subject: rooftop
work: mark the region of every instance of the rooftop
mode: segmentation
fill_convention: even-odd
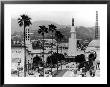
[[[98,38],[97,40],[93,40],[89,43],[88,47],[100,47],[100,40]]]

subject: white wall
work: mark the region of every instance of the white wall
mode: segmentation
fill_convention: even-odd
[[[18,63],[20,60],[21,59],[20,67],[23,67],[24,69],[24,48],[17,48],[19,47],[15,48],[16,47],[13,48],[12,46],[11,53],[11,59],[15,61],[11,62],[11,69],[15,69],[16,71]]]

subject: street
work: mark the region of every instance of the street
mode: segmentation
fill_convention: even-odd
[[[60,65],[58,68],[58,72],[57,73],[57,68],[52,68],[52,73],[54,75],[51,75],[51,72],[47,73],[46,72],[46,71],[51,70],[51,68],[44,68],[44,74],[45,72],[44,76],[45,77],[82,77],[81,73],[83,72],[81,71],[77,71],[76,75],[75,73],[75,69],[78,70],[74,67],[76,67],[74,63],[72,61],[71,63],[67,63],[69,64],[62,65],[62,70]],[[37,72],[39,71],[34,70],[36,71],[33,70],[29,70],[28,72],[27,70],[26,77],[40,77],[40,73]],[[100,70],[96,70],[95,75],[95,77],[100,77]],[[85,77],[91,77],[89,71],[87,71]],[[23,72],[19,72],[19,77],[22,77],[23,76]],[[18,76],[17,74],[16,76]]]

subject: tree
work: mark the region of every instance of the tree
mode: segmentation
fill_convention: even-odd
[[[60,31],[56,31],[55,33],[55,37],[57,41],[57,54],[58,52],[58,43],[62,40],[63,36]],[[57,59],[57,72],[58,70],[58,57]],[[62,65],[61,66],[62,68]]]
[[[42,60],[37,54],[33,59],[33,66],[34,70],[35,70],[37,66],[39,71],[39,66],[43,66],[41,64]]]
[[[65,59],[64,55],[62,54],[57,53],[53,53],[52,55],[47,57],[47,64],[50,65],[52,60],[52,67],[56,64],[58,63],[58,60],[61,64],[62,65],[62,61],[66,60]],[[62,66],[61,68],[62,71]],[[57,68],[57,70],[58,70],[58,69]]]
[[[52,68],[56,63],[57,65],[57,60],[58,54],[57,53],[53,53],[53,54],[47,57],[47,63],[49,66],[50,64]]]
[[[84,67],[85,61],[86,63],[85,55],[83,54],[82,54],[75,56],[74,62],[75,61],[77,63],[79,63],[78,68],[79,69],[83,67]]]
[[[34,41],[32,44],[33,49],[37,49],[42,48],[41,42],[39,41]]]
[[[81,63],[87,60],[85,60],[85,55],[84,54],[80,54],[80,55],[75,56],[75,62],[80,63]]]
[[[62,35],[60,31],[56,31],[55,33],[55,37],[57,42],[57,54],[58,52],[58,43],[60,42],[61,38]]]
[[[53,42],[53,34],[56,30],[57,27],[55,25],[51,24],[50,26],[49,24],[49,32],[53,33],[52,34],[52,38],[51,49],[51,54],[52,54]],[[52,73],[52,66],[51,68],[51,75]]]
[[[62,40],[64,37],[63,33],[62,35],[61,33],[58,39],[60,40],[61,44],[62,42]],[[61,71],[62,69],[62,59],[61,60],[60,63],[61,61]],[[61,45],[61,53],[62,53],[62,44]],[[64,58],[62,54],[61,55],[61,59],[62,57],[63,59]]]
[[[51,60],[49,55],[47,58],[47,59],[46,63],[48,67],[51,65]]]
[[[39,28],[38,33],[42,35],[43,39],[43,64],[44,62],[44,39],[45,33],[48,33],[48,28],[47,28],[43,25],[38,27],[40,27],[40,30]],[[44,66],[43,68],[43,75],[44,73]]]
[[[53,44],[53,34],[56,30],[57,27],[55,25],[51,24],[50,26],[49,24],[49,32],[53,33],[52,34],[52,39],[51,50],[52,52]]]
[[[25,54],[24,52],[25,57],[24,64],[24,77],[26,77],[26,70],[27,72],[26,68],[27,70],[26,65],[26,48],[25,44],[26,46],[25,41],[25,29],[26,27],[31,25],[32,24],[30,20],[32,19],[27,15],[23,14],[19,16],[21,17],[19,18],[18,19],[18,23],[21,28],[23,25],[24,29],[24,50]]]
[[[63,54],[59,54],[59,60],[61,64],[61,71],[62,69],[62,61],[66,59],[65,58]]]

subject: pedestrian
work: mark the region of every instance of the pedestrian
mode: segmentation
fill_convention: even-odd
[[[75,67],[73,71],[75,76],[77,75],[77,68]]]
[[[96,62],[96,69],[99,70],[100,70],[100,61],[98,59]]]
[[[49,72],[49,77],[52,77],[51,72]]]
[[[85,67],[82,68],[82,74],[81,72],[82,77],[86,77],[86,74]]]
[[[90,76],[93,77],[95,76],[96,69],[95,66],[92,66],[90,70]]]

